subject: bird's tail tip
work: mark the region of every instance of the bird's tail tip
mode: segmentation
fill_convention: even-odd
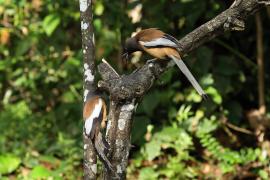
[[[209,96],[208,95],[204,93],[205,94],[201,94],[201,96],[205,102],[206,101],[209,100]]]

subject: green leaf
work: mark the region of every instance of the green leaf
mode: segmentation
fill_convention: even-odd
[[[205,118],[201,121],[199,126],[198,127],[198,131],[197,129],[196,134],[200,136],[201,134],[205,134],[209,133],[213,131],[218,127],[218,122],[217,124],[216,119],[213,115],[210,119]]]
[[[104,7],[102,3],[101,2],[97,2],[99,3],[96,3],[95,7],[95,11],[94,11],[96,15],[100,16],[101,15],[102,15],[104,11]]]
[[[80,59],[79,59],[75,57],[69,57],[65,62],[65,67],[68,68],[70,66],[79,67],[80,65]]]
[[[44,29],[46,34],[49,36],[53,35],[52,34],[56,29],[60,23],[61,19],[60,19],[59,15],[55,14],[51,14],[47,16],[46,16],[43,21],[42,23],[43,29]]]
[[[235,167],[230,164],[224,163],[220,163],[219,166],[222,172],[222,173],[226,174],[224,173],[233,172],[235,169]]]
[[[36,166],[31,172],[30,177],[34,179],[43,178],[47,178],[51,176],[51,172],[49,170],[42,166]]]
[[[20,158],[19,158],[15,156],[10,154],[5,154],[7,155],[1,155],[0,158],[0,174],[8,174],[12,172],[18,168],[21,162]]]
[[[7,60],[3,60],[3,58],[0,62],[0,71],[5,71],[8,66],[9,66],[9,62]]]
[[[194,89],[193,92],[192,90],[190,94],[188,94],[188,96],[186,98],[187,101],[196,103],[201,102],[202,98]]]
[[[270,179],[269,178],[269,176],[267,171],[263,170],[259,170],[258,174],[259,174],[260,177],[264,180]]]
[[[97,18],[98,19],[95,19],[93,23],[95,28],[98,32],[101,31],[102,26],[102,22],[101,19]]]
[[[213,101],[217,104],[221,104],[222,102],[222,97],[217,90],[218,89],[216,89],[213,87],[209,87],[206,89],[206,93],[212,96]]]
[[[191,116],[193,115],[193,111],[190,109],[193,107],[189,106],[191,105],[187,106],[183,104],[183,106],[182,104],[179,110],[178,110],[176,119],[177,119],[179,123],[181,123],[186,120]]]
[[[168,142],[176,140],[176,139],[180,137],[179,136],[180,134],[179,129],[178,129],[171,127],[166,127],[164,128],[159,132],[155,134],[155,137],[160,140],[163,141]]]
[[[167,166],[168,173],[166,173],[167,176],[172,179],[175,175],[177,172],[185,170],[183,165],[182,163],[178,163],[180,162],[175,158],[170,158],[168,163]]]
[[[63,101],[64,102],[75,102],[73,101],[77,98],[73,95],[75,94],[69,91],[68,91],[64,93],[61,98]]]
[[[139,180],[153,180],[157,179],[158,175],[154,170],[153,168],[147,167],[140,170]]]
[[[161,143],[160,141],[156,141],[154,138],[152,141],[146,144],[145,148],[145,152],[148,160],[152,160],[158,156],[160,155],[161,151],[160,152],[161,148]]]
[[[208,75],[204,75],[201,80],[202,84],[207,85],[213,85],[214,83],[213,75],[211,74],[206,74]]]
[[[26,37],[20,40],[20,41],[16,43],[15,54],[18,56],[24,55],[31,47],[31,45],[32,47],[34,43],[30,37]]]

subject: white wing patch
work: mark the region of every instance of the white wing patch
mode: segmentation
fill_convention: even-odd
[[[163,46],[177,47],[176,48],[179,46],[172,41],[166,38],[157,38],[159,39],[155,39],[151,41],[146,42],[144,41],[139,41],[140,44],[147,47]]]
[[[86,119],[85,123],[84,127],[85,125],[85,131],[86,135],[88,135],[89,136],[91,132],[93,124],[94,119],[98,117],[99,117],[101,111],[102,105],[102,101],[103,100],[99,99],[98,104],[96,104],[93,111],[91,115]]]

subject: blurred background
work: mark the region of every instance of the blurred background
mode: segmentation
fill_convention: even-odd
[[[270,148],[269,129],[270,77],[269,59],[270,53],[270,12],[265,8],[260,11],[260,15],[249,17],[246,23],[246,30],[241,32],[229,32],[205,44],[187,56],[185,60],[212,100],[204,102],[177,68],[172,68],[161,77],[143,99],[136,112],[132,131],[132,142],[134,146],[131,150],[128,172],[128,179],[256,179],[269,179],[270,168],[269,164]],[[78,0],[0,0],[0,179],[82,179],[82,173],[82,70],[82,61],[79,4]],[[120,60],[122,42],[134,32],[142,28],[157,27],[179,39],[192,30],[214,17],[232,4],[233,0],[211,0],[207,1],[195,0],[126,0],[120,1],[94,0],[94,24],[96,40],[96,64],[104,57],[121,73],[129,73],[144,64],[145,55],[138,61],[139,54],[126,66]],[[256,64],[264,60],[264,67]]]

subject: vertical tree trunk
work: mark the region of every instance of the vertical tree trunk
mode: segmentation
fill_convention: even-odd
[[[264,81],[264,62],[263,43],[263,29],[260,14],[260,12],[257,12],[255,16],[256,24],[257,43],[257,60],[258,70],[258,74],[257,79],[258,77],[258,90],[259,106],[259,110],[261,114],[265,114],[266,110],[265,101],[264,86],[265,88]]]
[[[94,37],[92,21],[93,14],[92,13],[92,0],[80,0],[81,27],[82,40],[83,62],[84,73],[83,78],[84,88],[83,99],[83,103],[84,103],[95,94],[96,90],[95,81],[95,62],[94,64],[95,56]],[[95,151],[94,146],[89,138],[85,134],[83,129],[84,154],[84,179],[97,179],[97,156]]]
[[[131,101],[127,101],[124,103],[120,103],[116,101],[111,101],[110,105],[111,109],[109,116],[109,121],[108,123],[106,137],[107,135],[107,140],[110,145],[111,149],[110,153],[110,157],[112,165],[116,168],[116,172],[120,179],[126,179],[126,169],[128,164],[129,150],[130,152],[131,142],[131,135],[132,117],[135,107],[135,99]],[[109,180],[111,176],[113,175],[106,171],[104,179]]]

